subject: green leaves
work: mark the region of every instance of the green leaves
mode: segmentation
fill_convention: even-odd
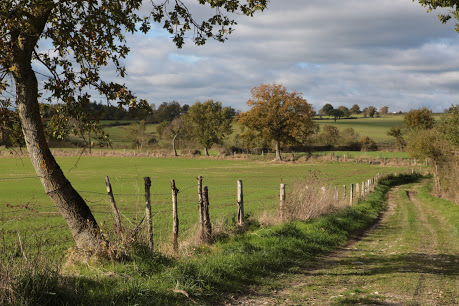
[[[221,102],[215,102],[212,100],[208,100],[203,103],[199,102],[199,101],[190,107],[188,113],[184,117],[187,128],[190,129],[191,136],[199,142],[204,148],[208,149],[214,144],[220,144],[226,136],[232,133],[232,129],[231,125],[232,119],[232,112],[228,107],[223,108]]]
[[[459,1],[457,0],[418,0],[421,5],[428,8],[427,12],[431,12],[434,10],[438,8],[451,8],[450,13],[451,14],[440,14],[438,15],[438,19],[443,23],[445,23],[454,17],[454,18],[459,20]],[[456,31],[459,32],[459,27],[456,27]]]

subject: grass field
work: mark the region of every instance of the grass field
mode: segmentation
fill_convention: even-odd
[[[362,137],[367,136],[379,143],[382,142],[389,142],[393,141],[393,137],[387,135],[387,133],[391,127],[396,126],[403,126],[403,116],[397,115],[387,115],[387,116],[375,118],[368,118],[346,119],[339,120],[335,123],[333,119],[329,119],[315,120],[322,128],[325,125],[330,125],[338,127],[341,131],[347,128],[353,128]]]
[[[152,200],[154,216],[154,228],[156,240],[162,242],[168,239],[172,225],[170,180],[175,179],[177,187],[181,191],[178,196],[181,239],[185,239],[196,232],[198,222],[196,177],[200,175],[204,176],[204,185],[208,185],[212,220],[216,224],[222,224],[233,218],[236,212],[236,181],[242,178],[244,185],[245,213],[255,216],[261,215],[264,211],[273,212],[278,208],[279,183],[287,183],[287,194],[293,183],[310,175],[309,171],[316,171],[326,185],[339,185],[361,182],[373,177],[377,173],[391,173],[400,171],[400,167],[384,167],[365,164],[343,163],[281,163],[207,159],[124,157],[87,157],[69,156],[57,158],[59,163],[72,184],[83,196],[94,213],[98,222],[111,229],[113,223],[103,176],[109,176],[118,206],[123,216],[122,222],[131,227],[142,219],[144,212],[144,186],[143,177],[150,176],[152,181]],[[36,177],[28,158],[0,158],[0,228],[5,240],[13,244],[21,234],[23,239],[39,237],[45,245],[45,249],[58,256],[72,245],[70,233],[62,219],[44,192],[40,182]]]

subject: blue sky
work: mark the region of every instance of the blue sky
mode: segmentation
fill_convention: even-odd
[[[178,50],[169,37],[158,25],[151,35],[137,34],[127,38],[132,52],[126,62],[128,75],[124,81],[138,96],[158,105],[162,102],[176,100],[182,104],[213,99],[243,111],[247,109],[246,102],[250,95],[250,89],[264,83],[281,83],[291,91],[298,90],[318,110],[328,102],[336,107],[343,105],[349,107],[356,103],[363,108],[371,105],[376,107],[389,106],[389,111],[403,111],[424,106],[439,112],[453,104],[458,104],[459,81],[459,35],[454,29],[454,20],[444,26],[436,17],[438,12],[428,13],[417,1],[401,0],[271,0],[268,10],[253,17],[236,16],[238,24],[235,31],[224,44],[210,40],[205,46],[196,47],[189,38],[183,49]],[[113,72],[108,67],[103,73],[108,78],[113,78]],[[197,8],[198,15],[203,14],[205,10]]]

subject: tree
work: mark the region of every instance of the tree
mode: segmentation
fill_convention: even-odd
[[[354,104],[351,108],[350,110],[351,114],[359,114],[361,113],[360,108],[357,104]]]
[[[375,116],[376,112],[376,108],[373,106],[369,106],[367,109],[366,107],[365,114],[371,118],[373,118]]]
[[[367,136],[364,137],[360,139],[362,140],[359,141],[361,146],[361,150],[366,151],[377,151],[378,148],[376,143],[374,140]]]
[[[171,101],[173,102],[163,102],[157,109],[155,113],[155,118],[157,122],[161,122],[165,121],[170,122],[175,118],[181,115],[182,111],[181,105],[177,102],[175,101]]]
[[[208,149],[210,148],[215,144],[222,144],[225,137],[233,132],[231,127],[232,119],[232,111],[230,107],[223,108],[221,102],[215,102],[212,100],[208,100],[203,103],[197,102],[189,108],[188,113],[184,117],[185,123],[191,135],[198,143],[204,147],[205,155],[209,156]]]
[[[340,138],[340,133],[338,128],[334,126],[330,125],[324,125],[322,129],[321,137],[324,144],[331,147],[332,146],[338,143],[338,142]]]
[[[366,107],[367,108],[363,108],[363,110],[361,112],[363,115],[365,119],[368,115],[368,108]]]
[[[186,129],[185,122],[182,115],[173,119],[172,121],[164,124],[161,130],[158,130],[158,133],[162,139],[172,140],[172,146],[174,154],[174,156],[178,156],[176,145],[176,141],[181,138],[183,140],[186,136]]]
[[[246,112],[241,113],[237,118],[238,122],[242,127],[254,130],[258,132],[260,136],[268,141],[274,141],[276,150],[276,160],[282,160],[281,155],[281,145],[300,143],[305,141],[309,135],[317,131],[317,126],[312,120],[315,114],[311,104],[307,103],[300,93],[296,91],[289,93],[283,85],[272,83],[274,84],[263,84],[251,90],[251,98],[246,102],[250,109]]]
[[[403,150],[406,145],[406,141],[404,139],[402,129],[399,127],[394,127],[391,127],[389,131],[387,133],[388,136],[391,136],[395,138],[397,147],[400,151]]]
[[[145,100],[137,100],[133,93],[122,84],[101,80],[100,67],[112,64],[119,76],[124,77],[125,68],[120,61],[127,56],[129,49],[126,45],[125,34],[140,31],[144,33],[149,31],[151,21],[163,23],[163,27],[173,36],[173,40],[177,47],[183,47],[185,34],[194,28],[194,44],[203,45],[209,37],[223,42],[233,30],[234,21],[224,14],[241,13],[249,16],[258,10],[264,10],[267,0],[247,1],[245,5],[233,0],[211,1],[197,1],[200,5],[210,4],[212,11],[210,18],[200,23],[192,15],[184,3],[176,0],[173,6],[168,6],[170,1],[164,1],[159,4],[151,3],[151,13],[144,17],[139,14],[143,1],[139,0],[120,1],[94,0],[83,1],[71,0],[32,0],[28,1],[12,0],[0,2],[0,86],[0,94],[10,86],[14,88],[16,95],[14,101],[21,123],[25,141],[33,165],[47,193],[68,225],[78,248],[94,252],[105,250],[107,245],[96,221],[88,206],[64,175],[49,149],[39,111],[38,97],[47,98],[49,102],[60,102],[66,105],[69,113],[78,112],[83,116],[91,116],[81,106],[89,99],[88,88],[98,91],[109,100],[131,108],[149,106]],[[43,91],[39,91],[37,77],[32,64],[45,66],[50,76],[44,83]],[[51,50],[40,51],[38,47],[39,42],[52,46]]]
[[[325,104],[319,111],[320,114],[329,115],[327,116],[332,116],[331,113],[334,109],[334,107],[330,104]]]
[[[438,127],[439,131],[443,134],[450,144],[454,146],[456,149],[459,148],[459,105],[454,105],[456,106],[451,106],[448,110],[448,114],[442,117],[442,120],[439,122]]]
[[[146,127],[145,120],[141,120],[140,122],[136,122],[129,125],[128,130],[128,135],[134,148],[138,150],[142,150],[145,145],[150,142],[151,138],[149,140],[149,135],[146,131]]]
[[[379,113],[383,115],[389,114],[388,113],[389,111],[389,107],[388,106],[384,106],[380,108]]]
[[[427,107],[423,107],[418,109],[413,109],[404,115],[404,122],[408,129],[414,130],[418,130],[431,129],[435,126],[435,120],[432,115],[432,111]]]
[[[340,111],[341,111],[343,117],[347,118],[350,117],[351,113],[351,112],[347,107],[343,106],[339,106],[338,109]]]
[[[435,185],[437,191],[441,191],[441,176],[442,168],[448,165],[448,161],[450,158],[451,151],[446,140],[442,136],[437,129],[432,128],[430,129],[421,129],[411,130],[407,139],[406,151],[411,155],[409,156],[420,159],[428,159],[433,170]]]
[[[338,119],[344,116],[344,114],[341,110],[337,109],[333,109],[328,112],[328,115],[334,118],[334,122],[336,123],[337,119]]]
[[[22,130],[19,117],[18,117],[17,113],[6,108],[0,108],[0,146],[2,145],[6,147],[6,148],[10,148],[14,146],[19,146],[20,150],[25,146],[25,142],[22,134]]]
[[[360,150],[361,148],[361,144],[359,143],[359,139],[360,135],[352,128],[346,128],[340,132],[341,140],[343,144],[351,149],[356,150]]]

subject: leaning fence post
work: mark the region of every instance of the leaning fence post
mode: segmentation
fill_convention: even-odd
[[[120,216],[116,204],[109,179],[109,177],[105,175],[105,180],[107,191],[110,201],[111,206],[115,219],[115,223],[116,229],[122,240],[123,238],[123,234]]]
[[[243,193],[243,185],[242,180],[238,180],[237,183],[237,189],[238,187],[237,195],[238,213],[238,223],[239,225],[243,225],[245,221],[244,218],[244,212]]]
[[[203,198],[203,213],[204,211],[203,218],[203,223],[204,221],[203,227],[204,231],[203,233],[202,240],[207,243],[211,243],[211,234],[212,234],[210,217],[209,210],[209,205],[208,188],[207,186],[203,186],[203,194],[202,192]]]
[[[147,232],[147,238],[150,251],[154,250],[153,229],[152,223],[151,208],[151,202],[150,193],[151,181],[150,177],[144,177],[145,189],[146,212]]]
[[[175,185],[175,180],[171,180],[172,197],[173,213],[173,248],[174,252],[177,252],[178,248],[178,244],[179,226],[179,221],[177,207],[177,198],[178,190]]]
[[[282,221],[284,220],[284,216],[285,202],[286,198],[285,189],[285,184],[280,184],[280,217]]]

